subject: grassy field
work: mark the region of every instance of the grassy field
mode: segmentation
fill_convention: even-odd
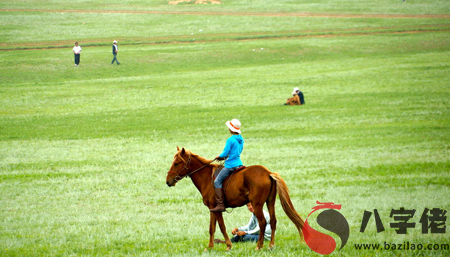
[[[229,253],[222,244],[207,252],[209,212],[189,178],[170,188],[166,186],[165,179],[178,145],[211,159],[220,153],[229,134],[224,123],[234,117],[241,121],[245,147],[242,158],[245,165],[263,165],[284,178],[297,211],[305,219],[317,201],[343,204],[340,212],[350,224],[350,237],[344,248],[332,256],[449,256],[450,250],[439,247],[450,244],[449,232],[422,234],[421,216],[425,208],[450,210],[450,21],[448,1],[305,1],[223,0],[221,4],[168,4],[169,0],[79,1],[0,1],[0,256],[320,256],[301,241],[295,228],[277,203],[278,226],[275,249],[256,252],[254,243],[235,244]],[[396,222],[390,213],[401,208],[417,211],[408,222],[416,224],[404,236],[389,225]],[[246,224],[250,215],[244,206],[224,215],[227,229]],[[364,212],[378,209],[385,231],[378,233],[372,216],[364,233],[359,232]],[[305,94],[305,106],[282,106],[295,86]],[[406,243],[440,248],[432,250],[386,250],[384,245]],[[74,67],[72,49],[75,40],[83,47],[80,66]],[[118,40],[120,65],[110,65],[112,40]],[[308,221],[312,227],[334,237],[340,247],[340,239],[330,232],[320,229],[312,216]],[[380,249],[357,249],[359,244],[380,244]]]

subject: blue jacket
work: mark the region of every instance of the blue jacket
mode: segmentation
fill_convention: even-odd
[[[241,159],[240,160],[240,155],[243,150],[244,140],[242,136],[240,135],[233,135],[227,139],[225,147],[223,151],[219,156],[219,157],[224,158],[228,157],[225,162],[225,167],[228,168],[232,168],[238,166],[243,165]]]

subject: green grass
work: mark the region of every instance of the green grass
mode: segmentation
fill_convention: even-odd
[[[298,17],[230,16],[196,15],[145,14],[72,13],[20,12],[4,12],[0,12],[2,16],[0,23],[2,31],[0,42],[1,49],[18,49],[73,46],[74,41],[80,41],[81,46],[110,46],[113,37],[121,44],[134,44],[180,42],[195,42],[224,40],[295,37],[314,36],[327,36],[335,34],[358,34],[392,32],[435,30],[449,30],[448,19],[440,18],[407,19],[403,18],[350,18]],[[113,28],[105,25],[112,22],[122,25]]]
[[[275,250],[254,252],[255,243],[235,244],[230,254],[222,244],[207,253],[209,213],[193,183],[188,178],[169,189],[164,183],[178,145],[211,159],[221,152],[228,134],[224,123],[233,118],[240,119],[246,144],[242,159],[246,165],[263,165],[285,178],[296,210],[305,218],[318,201],[342,204],[341,212],[350,224],[350,237],[346,246],[333,256],[447,256],[450,250],[356,250],[354,244],[380,243],[450,244],[449,234],[421,234],[420,216],[425,208],[450,209],[450,105],[450,50],[447,18],[349,18],[150,14],[102,14],[0,11],[0,256],[319,256],[300,241],[297,231],[277,203],[278,224]],[[220,5],[167,5],[167,1],[123,1],[119,3],[98,0],[77,4],[67,1],[2,1],[0,8],[223,12],[243,12],[415,14],[447,14],[444,1],[395,3],[324,1],[225,1]],[[398,235],[389,226],[391,209],[416,209],[413,220],[417,226],[406,235]],[[250,215],[245,207],[224,215],[228,231],[247,222]],[[359,232],[364,211],[378,210],[386,231],[378,234],[372,217],[364,233]],[[305,95],[306,106],[282,106],[294,87],[299,87]],[[82,43],[81,66],[74,67],[71,49],[74,39]],[[111,42],[119,38],[119,66],[112,65]],[[318,230],[314,215],[308,221]],[[111,17],[116,21],[116,28],[112,30]]]
[[[218,5],[205,5],[193,4],[194,0],[187,4],[171,5],[168,4],[169,0],[156,0],[152,1],[132,0],[125,0],[120,2],[108,0],[82,1],[81,3],[65,0],[48,0],[44,1],[34,0],[19,1],[9,0],[5,0],[0,4],[0,8],[38,9],[61,10],[128,10],[133,11],[137,10],[158,11],[188,11],[192,12],[196,11],[241,12],[264,12],[287,13],[295,12],[300,13],[306,12],[317,13],[354,13],[358,14],[362,13],[383,14],[449,14],[448,6],[448,2],[444,0],[436,0],[438,1],[427,0],[423,1],[411,0],[405,2],[385,0],[373,1],[364,0],[360,1],[322,0],[311,1],[301,0],[280,0],[275,2],[266,0],[221,0],[222,4]]]

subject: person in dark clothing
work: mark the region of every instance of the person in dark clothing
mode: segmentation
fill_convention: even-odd
[[[294,91],[297,92],[297,96],[298,95],[300,100],[300,104],[303,105],[305,104],[304,96],[302,92],[298,90],[300,89],[296,87],[295,86]]]
[[[112,52],[114,56],[114,59],[113,59],[111,64],[115,63],[114,62],[115,60],[118,65],[120,64],[117,59],[117,54],[118,50],[117,41],[114,41],[113,44],[112,48]]]

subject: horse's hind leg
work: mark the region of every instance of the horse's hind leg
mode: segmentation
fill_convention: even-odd
[[[275,181],[272,181],[272,187],[268,198],[266,203],[268,208],[270,217],[271,235],[271,240],[269,244],[269,248],[271,251],[274,247],[275,243],[275,234],[277,221],[275,213],[275,205],[277,190],[277,185]]]
[[[253,204],[252,202],[253,209],[254,208],[254,214],[258,220],[260,229],[259,237],[257,242],[257,246],[255,250],[259,250],[263,248],[264,240],[264,235],[267,222],[264,216],[263,209],[263,204],[256,204],[254,207]]]

